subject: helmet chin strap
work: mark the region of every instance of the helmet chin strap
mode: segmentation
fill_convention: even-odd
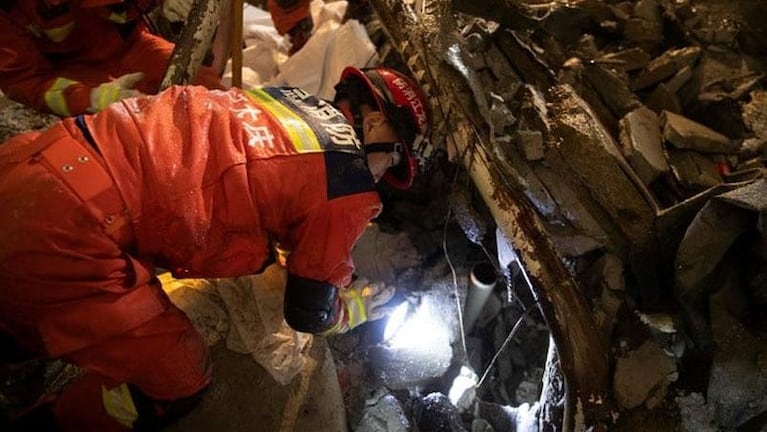
[[[366,153],[389,153],[393,152],[402,153],[403,145],[399,142],[377,142],[375,143],[365,144],[364,147]]]

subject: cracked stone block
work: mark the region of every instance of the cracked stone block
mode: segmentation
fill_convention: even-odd
[[[663,111],[667,111],[675,113],[682,113],[682,106],[679,97],[674,92],[670,91],[664,83],[660,83],[647,99],[644,103],[656,113],[660,115]]]
[[[648,408],[655,406],[665,397],[668,385],[678,378],[675,360],[666,355],[663,350],[654,340],[650,339],[643,344],[637,349],[628,353],[626,357],[617,358],[614,380],[614,390],[617,401],[623,407],[627,409],[635,408],[647,402]]]
[[[750,93],[750,101],[743,106],[743,118],[745,123],[757,137],[767,140],[767,91],[754,91]]]
[[[685,189],[696,192],[709,188],[716,185],[720,184],[722,180],[718,172],[716,165],[713,160],[701,154],[695,152],[674,150],[669,150],[669,163],[675,177]]]
[[[644,20],[640,18],[631,18],[626,21],[624,31],[626,39],[634,43],[643,44],[656,44],[661,42],[663,37],[662,28],[656,23]]]
[[[646,68],[635,77],[631,84],[631,89],[637,91],[649,87],[662,81],[672,76],[686,66],[693,64],[700,57],[701,51],[701,47],[686,47],[667,51],[660,56],[650,61]]]
[[[713,407],[716,421],[720,426],[735,429],[767,410],[767,335],[751,332],[736,318],[712,299],[711,312],[711,325],[714,339],[718,348],[715,353],[708,388],[708,401]]]
[[[599,63],[605,64],[611,67],[619,68],[625,71],[632,71],[640,69],[646,66],[650,60],[649,54],[641,48],[632,48],[604,55],[596,60]]]
[[[678,149],[687,149],[705,153],[726,154],[732,154],[736,152],[738,148],[738,143],[715,131],[701,124],[674,113],[663,111],[660,117],[663,130],[663,135],[666,140]]]
[[[692,67],[688,65],[679,70],[665,85],[671,92],[676,93],[691,79],[693,75],[693,71]]]
[[[669,172],[670,168],[666,159],[663,149],[660,121],[657,115],[652,110],[642,107],[628,113],[620,122],[620,141],[624,154],[631,165],[645,184],[648,185],[663,174]]]
[[[517,133],[517,141],[524,156],[528,161],[540,160],[544,158],[544,146],[542,133],[540,131],[520,130]]]

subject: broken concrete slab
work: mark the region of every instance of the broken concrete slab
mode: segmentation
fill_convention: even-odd
[[[636,97],[629,89],[625,81],[619,77],[616,73],[598,64],[588,65],[584,68],[585,77],[614,115],[619,118],[640,105],[640,103]]]
[[[723,182],[717,170],[716,164],[709,158],[697,152],[685,151],[670,149],[668,152],[668,160],[675,178],[689,193],[696,193],[719,184]]]
[[[614,379],[614,390],[617,401],[623,408],[632,409],[644,404],[651,409],[664,399],[666,394],[668,385],[676,380],[678,376],[675,361],[664,353],[663,349],[653,340],[649,339],[642,344],[638,349],[631,351],[624,357],[619,357],[617,361]]]
[[[625,39],[632,43],[648,48],[652,48],[661,42],[662,42],[662,27],[656,23],[644,20],[640,18],[630,18],[625,22],[624,31],[624,35]]]
[[[667,111],[680,114],[682,113],[682,105],[678,96],[667,87],[664,83],[660,83],[646,100],[645,104],[656,113],[660,115],[663,111]]]
[[[527,161],[533,161],[544,159],[544,151],[543,136],[540,131],[526,130],[518,130],[516,133],[517,142],[523,155]]]
[[[661,112],[660,118],[663,130],[663,135],[666,140],[678,149],[692,150],[705,153],[724,154],[734,154],[738,148],[738,143],[715,131],[701,124],[682,116],[668,111]]]
[[[648,185],[663,174],[669,172],[670,168],[663,151],[663,144],[659,117],[652,111],[644,106],[629,112],[620,122],[620,141],[622,150],[627,159],[644,183]]]
[[[596,59],[596,63],[603,64],[609,67],[619,68],[626,72],[629,72],[643,68],[650,62],[650,56],[647,52],[640,48],[631,48],[628,49],[606,54]]]
[[[693,75],[693,69],[689,64],[681,69],[669,80],[665,84],[669,91],[675,93],[679,91],[687,82],[689,82]]]
[[[686,47],[667,51],[660,56],[652,60],[631,82],[630,88],[635,91],[644,89],[660,82],[672,76],[686,66],[691,65],[700,57],[701,51],[701,47]]]
[[[404,412],[404,411],[398,400],[392,394],[387,393],[376,396],[366,401],[362,418],[359,424],[354,430],[354,432],[407,432],[410,428],[410,423]]]
[[[684,432],[720,432],[719,427],[715,424],[712,410],[701,393],[689,393],[691,394],[676,396],[675,401],[678,406]]]
[[[711,323],[713,336],[717,346],[711,371],[708,389],[708,400],[714,409],[716,421],[720,426],[730,429],[738,428],[755,416],[767,411],[767,340],[766,335],[755,334],[745,328],[742,323],[723,308],[712,302],[711,309]]]
[[[750,101],[743,105],[743,120],[750,130],[758,137],[764,140],[767,140],[767,91],[761,90],[757,90],[750,93]]]

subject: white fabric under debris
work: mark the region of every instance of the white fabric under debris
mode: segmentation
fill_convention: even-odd
[[[306,363],[305,347],[311,339],[311,335],[297,332],[288,326],[283,317],[283,300],[286,276],[285,269],[278,265],[271,265],[262,274],[231,279],[215,279],[211,280],[193,279],[175,280],[166,274],[161,277],[164,288],[174,303],[185,312],[209,346],[215,345],[226,333],[227,348],[233,351],[251,355],[280,384],[287,385],[303,368]],[[209,297],[222,303],[222,309]]]
[[[375,47],[368,36],[365,27],[356,20],[351,20],[341,24],[347,5],[347,1],[324,2],[320,0],[314,0],[311,4],[311,11],[314,23],[313,34],[304,47],[292,56],[287,55],[291,43],[285,38],[277,34],[268,12],[253,6],[245,6],[243,35],[246,48],[243,52],[243,88],[285,85],[299,87],[323,99],[332,99],[335,93],[334,87],[344,67],[351,65],[359,67],[372,66],[378,62]],[[225,84],[231,84],[231,61],[227,66],[223,79]]]

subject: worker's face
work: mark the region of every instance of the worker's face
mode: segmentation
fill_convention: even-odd
[[[371,111],[363,114],[363,134],[365,143],[393,143],[398,141],[399,139],[390,122],[379,111]],[[376,182],[378,182],[388,168],[399,164],[401,156],[398,152],[383,153],[379,152],[374,152],[367,155],[368,166]]]

